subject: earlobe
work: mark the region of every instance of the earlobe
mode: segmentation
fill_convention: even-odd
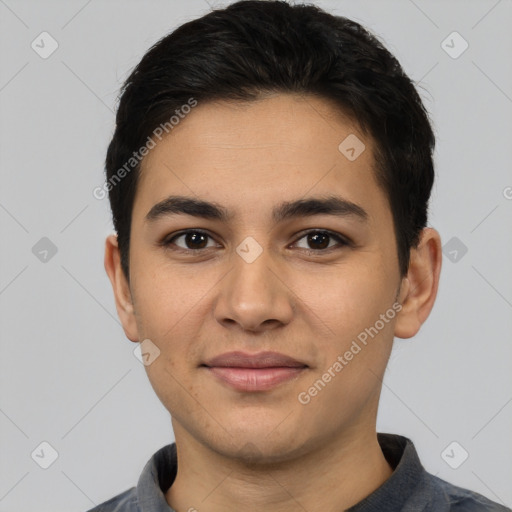
[[[417,248],[411,248],[409,269],[406,277],[402,281],[400,296],[402,307],[395,324],[395,336],[401,338],[411,338],[417,333],[429,315],[435,302],[438,288],[442,259],[442,247],[439,233],[434,228],[424,228],[421,234],[420,241]]]
[[[112,286],[114,294],[117,312],[122,324],[125,334],[130,341],[138,342],[139,340],[134,308],[132,300],[130,287],[122,269],[119,247],[116,235],[109,235],[105,242],[105,247],[104,266]]]

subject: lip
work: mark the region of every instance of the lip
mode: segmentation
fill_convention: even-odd
[[[268,390],[297,377],[308,368],[306,364],[291,357],[275,352],[263,352],[252,354],[237,351],[219,355],[209,360],[203,365],[211,374],[222,382],[239,391],[263,391]]]
[[[210,367],[226,367],[249,368],[270,368],[285,367],[294,368],[307,366],[306,364],[291,357],[277,352],[268,351],[252,354],[239,351],[234,351],[219,355],[207,361],[203,365]]]

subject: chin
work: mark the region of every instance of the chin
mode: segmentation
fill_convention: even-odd
[[[290,442],[282,443],[271,443],[263,437],[259,440],[247,435],[246,439],[231,440],[230,446],[211,446],[215,451],[224,457],[235,460],[244,464],[263,466],[273,465],[294,459],[302,451],[300,447],[292,446]]]
[[[240,461],[247,464],[262,465],[275,464],[289,461],[304,454],[307,450],[308,441],[303,437],[305,432],[301,432],[302,436],[295,432],[282,431],[277,434],[276,427],[280,422],[276,422],[271,425],[266,425],[262,428],[229,429],[229,435],[206,440],[205,444],[209,445],[211,449],[224,457]]]

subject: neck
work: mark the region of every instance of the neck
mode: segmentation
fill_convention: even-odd
[[[375,429],[362,436],[360,430],[347,433],[339,438],[318,447],[299,457],[279,463],[265,464],[253,464],[225,457],[200,444],[178,425],[173,424],[176,437],[178,460],[178,471],[175,481],[166,493],[166,499],[170,506],[178,512],[207,510],[211,512],[237,512],[241,510],[252,512],[263,510],[285,512],[294,512],[299,509],[332,511],[347,509],[359,502],[374,491],[390,477],[393,471],[387,462],[378,443]]]

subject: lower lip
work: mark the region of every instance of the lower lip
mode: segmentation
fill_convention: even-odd
[[[261,368],[218,367],[207,367],[208,370],[219,379],[233,388],[240,391],[262,391],[271,389],[282,383],[295,378],[307,368],[303,367],[283,367]]]

